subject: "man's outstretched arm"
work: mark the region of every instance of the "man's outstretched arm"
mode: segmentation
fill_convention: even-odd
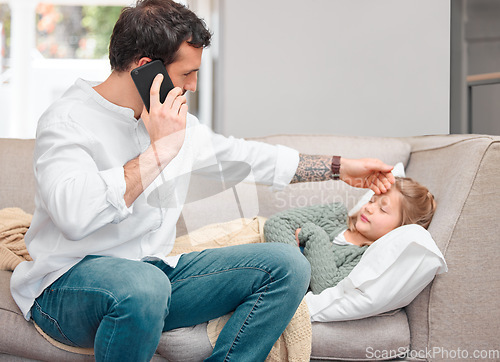
[[[377,194],[384,193],[388,191],[395,180],[391,172],[393,167],[384,163],[377,159],[366,158],[360,159],[349,159],[341,157],[340,160],[340,179],[353,187],[366,188],[370,188]],[[291,183],[303,182],[322,181],[333,179],[332,164],[332,156],[318,155],[311,155],[299,154],[299,164]]]

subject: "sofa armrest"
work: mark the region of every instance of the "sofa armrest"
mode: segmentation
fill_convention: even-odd
[[[418,137],[407,140],[412,144],[412,152],[406,174],[427,186],[436,197],[438,207],[429,230],[443,253],[448,264],[449,272],[438,276],[406,309],[410,324],[412,349],[416,351],[442,350],[446,351],[467,350],[472,355],[473,351],[498,349],[498,331],[500,316],[500,309],[491,307],[499,304],[500,292],[497,287],[500,282],[498,236],[500,232],[497,209],[500,201],[500,137],[475,135]],[[435,356],[437,361],[447,356]]]

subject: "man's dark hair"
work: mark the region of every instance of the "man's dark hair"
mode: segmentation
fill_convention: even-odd
[[[148,57],[154,60],[161,59],[167,65],[175,61],[176,54],[182,43],[186,41],[192,46],[198,48],[210,46],[211,35],[203,20],[183,5],[170,0],[138,0],[135,7],[127,7],[123,9],[117,22],[114,27],[109,48],[109,56],[112,69],[118,71],[127,71],[132,63],[144,57]]]

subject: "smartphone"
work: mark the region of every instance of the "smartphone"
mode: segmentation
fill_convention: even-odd
[[[160,102],[163,103],[167,95],[174,87],[174,86],[166,70],[165,66],[161,60],[154,60],[139,67],[132,70],[131,73],[132,78],[136,86],[148,112],[150,111],[150,90],[154,79],[160,72],[164,77],[160,89]]]

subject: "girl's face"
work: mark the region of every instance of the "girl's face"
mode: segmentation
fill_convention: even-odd
[[[387,193],[379,195],[374,195],[370,201],[362,207],[358,214],[355,226],[358,232],[371,241],[375,241],[392,230],[401,225],[401,200],[402,194],[393,186]]]

